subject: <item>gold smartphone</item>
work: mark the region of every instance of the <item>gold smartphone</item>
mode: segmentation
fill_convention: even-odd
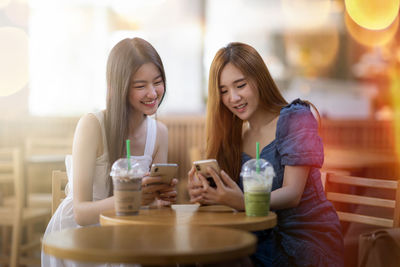
[[[214,169],[215,173],[216,171],[219,176],[220,172],[220,168],[218,164],[217,160],[213,159],[206,159],[208,160],[204,160],[194,161],[193,164],[195,168],[196,172],[202,174],[208,181],[210,186],[215,188],[217,187],[214,180],[207,170],[207,167]]]
[[[155,163],[151,165],[150,176],[160,176],[162,179],[162,183],[170,184],[173,178],[176,177],[178,168],[178,164],[172,163]]]

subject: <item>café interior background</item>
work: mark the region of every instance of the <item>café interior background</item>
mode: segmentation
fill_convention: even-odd
[[[85,113],[99,110],[105,107],[106,84],[105,79],[105,65],[110,49],[122,38],[138,36],[148,40],[158,51],[164,63],[167,80],[167,94],[156,116],[172,123],[180,120],[187,124],[193,117],[204,118],[207,96],[208,69],[217,50],[231,41],[245,42],[255,47],[264,59],[279,87],[288,101],[298,98],[307,99],[314,103],[325,121],[334,122],[335,128],[362,125],[362,129],[348,129],[342,141],[335,142],[336,146],[355,145],[351,136],[372,132],[384,125],[383,133],[374,139],[378,143],[392,141],[382,146],[396,155],[399,154],[400,61],[399,0],[347,0],[207,0],[113,0],[0,0],[0,146],[18,146],[28,155],[28,138],[70,138],[66,141],[70,146],[77,120]],[[181,165],[190,167],[188,150],[191,141],[175,142],[171,139],[181,135],[182,130],[173,131],[173,126],[168,126],[170,130],[170,152],[183,151]],[[34,176],[34,170],[42,174],[47,167],[46,176],[50,176],[53,168],[64,168],[62,161],[56,166],[30,166],[26,165],[27,175]],[[40,181],[47,180],[32,190],[50,190],[50,178],[40,177]],[[336,138],[339,134],[330,129],[325,132]],[[330,145],[330,139],[324,136],[324,143]],[[363,149],[375,146],[365,143]],[[172,156],[169,161],[179,161]],[[193,135],[205,128],[193,131]],[[179,143],[183,143],[185,147],[177,147]],[[203,134],[198,139],[205,139]]]

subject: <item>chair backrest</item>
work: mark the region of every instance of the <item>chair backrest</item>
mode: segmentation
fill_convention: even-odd
[[[326,177],[326,176],[328,172],[331,173],[339,174],[343,176],[349,176],[351,174],[350,171],[343,170],[329,169],[331,170],[321,169],[321,181],[324,189],[325,191]]]
[[[65,189],[64,191],[65,186],[68,181],[67,173],[59,170],[56,170],[52,172],[52,213],[53,215],[61,202],[65,197]]]
[[[400,184],[398,180],[388,180],[358,177],[328,172],[325,174],[326,180],[325,192],[328,200],[336,202],[360,205],[365,206],[385,208],[393,210],[391,218],[383,217],[379,217],[380,213],[375,211],[373,215],[367,215],[346,211],[337,211],[340,221],[354,222],[385,227],[400,227]],[[353,193],[345,193],[329,191],[332,183],[353,186],[355,188],[371,188],[378,189],[383,191],[394,190],[395,194],[395,199],[390,199],[385,197],[377,196],[372,197],[370,196],[360,195]]]
[[[63,161],[66,154],[71,154],[72,150],[72,137],[60,138],[62,137],[27,137],[25,143],[25,151],[26,157],[29,162],[34,162],[44,160],[52,161],[56,160]]]
[[[0,182],[2,191],[1,194],[3,196],[14,196],[16,200],[15,204],[17,209],[21,209],[24,205],[24,193],[23,170],[22,171],[23,166],[22,161],[20,149],[16,148],[0,148]]]

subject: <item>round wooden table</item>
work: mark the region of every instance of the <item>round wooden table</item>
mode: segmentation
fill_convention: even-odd
[[[69,229],[58,232],[53,232],[45,236],[42,243],[43,252],[61,259],[65,259],[82,262],[111,263],[133,263],[151,265],[182,264],[209,263],[234,260],[245,257],[255,252],[256,246],[256,237],[249,233],[233,229],[203,226],[199,227],[184,225],[179,226],[143,225],[138,225],[134,227],[126,225],[121,226],[100,226]]]
[[[130,216],[117,216],[113,210],[103,212],[100,216],[100,225],[124,225],[128,224],[133,225],[190,225],[215,226],[220,226],[249,231],[255,231],[268,229],[274,227],[277,222],[276,214],[274,212],[270,212],[268,216],[258,217],[252,217],[246,216],[245,212],[237,212],[229,207],[217,205],[218,206],[202,206],[195,212],[174,211],[170,207],[155,209],[141,209],[138,215]]]

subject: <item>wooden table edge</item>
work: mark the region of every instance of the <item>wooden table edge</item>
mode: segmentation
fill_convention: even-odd
[[[151,251],[141,255],[135,255],[133,252],[127,255],[123,252],[112,255],[103,255],[99,249],[89,249],[84,252],[78,249],[68,249],[56,247],[47,244],[47,240],[45,236],[42,241],[42,251],[47,254],[60,259],[76,261],[87,263],[139,263],[143,265],[159,265],[174,264],[178,263],[183,264],[194,264],[198,262],[205,263],[214,263],[233,260],[245,257],[252,254],[256,251],[257,242],[257,238],[253,235],[244,231],[243,233],[248,234],[250,241],[235,249],[234,251],[227,249],[221,253],[221,251],[218,252],[218,261],[215,260],[216,255],[212,254],[204,256],[205,253],[200,253],[196,255],[185,253],[181,254],[163,255],[155,257],[151,257],[154,253]],[[95,226],[98,227],[119,227],[117,226]],[[72,229],[68,229],[65,231],[72,231],[78,228],[74,228]],[[215,226],[204,226],[212,228]]]
[[[243,247],[239,248],[234,251],[218,252],[218,260],[215,260],[215,255],[210,255],[204,256],[201,254],[195,255],[172,255],[158,256],[151,259],[152,251],[147,255],[124,255],[124,254],[109,256],[111,255],[104,256],[96,250],[90,253],[86,252],[80,253],[74,250],[72,255],[67,256],[68,252],[57,248],[48,247],[45,243],[42,248],[44,253],[60,259],[89,263],[130,263],[132,264],[139,263],[143,265],[164,265],[180,263],[181,264],[194,264],[198,262],[205,263],[215,263],[243,258],[252,254],[256,251],[256,241],[252,244],[247,247]]]
[[[196,222],[190,225],[208,226],[219,227],[223,227],[241,230],[248,231],[259,231],[263,230],[270,229],[276,226],[277,222],[277,216],[275,212],[271,211],[268,216],[272,216],[271,220],[265,221],[261,221],[257,222],[251,221],[245,224],[241,223],[231,224],[213,224],[212,222],[208,223],[196,223]],[[100,214],[100,219],[99,217],[100,225],[104,226],[115,225],[143,225],[143,221],[136,222],[132,220],[125,220],[123,215],[121,218],[114,218],[108,217],[103,214]],[[176,225],[174,224],[167,224],[161,221],[155,221],[153,222],[146,222],[147,225]],[[105,212],[111,212],[110,210]],[[258,216],[253,218],[259,218]]]

